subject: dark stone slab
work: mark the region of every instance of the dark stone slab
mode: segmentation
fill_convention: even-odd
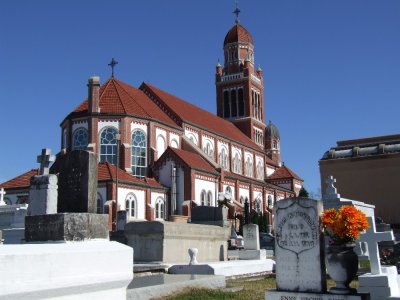
[[[108,222],[108,215],[85,213],[62,213],[60,214],[39,215],[33,216],[27,216],[25,219],[25,238],[26,242],[47,241],[56,241],[60,240],[69,241],[79,241],[93,239],[109,239]]]
[[[58,166],[59,171],[58,190],[58,213],[71,212],[83,212],[96,213],[97,197],[97,188],[98,168],[96,155],[92,152],[79,150],[75,150],[57,158],[59,159]]]
[[[191,223],[198,224],[210,225],[223,226],[228,226],[229,222],[227,221],[228,209],[224,207],[199,206],[192,208]]]

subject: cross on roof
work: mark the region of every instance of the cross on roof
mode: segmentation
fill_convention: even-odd
[[[327,183],[326,187],[325,194],[323,198],[325,200],[333,200],[339,198],[340,198],[340,194],[337,193],[337,189],[334,185],[334,184],[336,181],[336,180],[333,176],[329,176],[325,181],[326,185]]]
[[[1,188],[0,193],[0,206],[6,205],[6,203],[4,201],[4,196],[6,193],[4,189],[5,188]]]
[[[43,148],[40,156],[39,154],[37,157],[37,162],[40,163],[40,175],[48,175],[49,173],[49,167],[50,163],[55,161],[55,156],[53,155],[51,155],[51,149]]]
[[[236,14],[236,18],[235,23],[239,23],[239,15],[241,11],[240,10],[238,7],[238,0],[235,1],[236,5],[236,8],[233,12],[233,14]]]
[[[112,76],[110,77],[114,78],[114,68],[118,63],[113,57],[111,61],[108,65],[111,67],[112,71]]]
[[[368,217],[368,220],[370,227],[366,232],[361,234],[359,241],[361,242],[365,242],[368,246],[369,258],[370,262],[371,274],[381,274],[381,268],[380,259],[379,255],[378,242],[385,241],[394,241],[394,236],[392,231],[378,232],[375,231],[375,222],[373,217]]]

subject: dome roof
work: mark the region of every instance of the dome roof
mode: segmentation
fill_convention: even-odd
[[[250,34],[240,23],[236,23],[229,31],[226,35],[224,41],[224,47],[226,44],[233,43],[241,42],[244,43],[248,43],[253,44],[253,40]]]
[[[266,137],[271,138],[275,138],[275,137],[280,139],[280,134],[278,129],[270,120],[269,123],[266,128],[265,130],[266,134]]]

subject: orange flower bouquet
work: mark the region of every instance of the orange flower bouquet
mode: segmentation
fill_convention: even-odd
[[[350,243],[354,243],[359,237],[361,232],[369,228],[368,220],[365,214],[351,205],[341,206],[339,210],[331,209],[325,210],[322,214],[321,218],[322,220],[322,225],[324,229],[327,234],[331,239],[330,243],[333,245],[341,245]]]

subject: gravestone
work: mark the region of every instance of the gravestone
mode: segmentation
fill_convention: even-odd
[[[246,250],[260,250],[259,232],[259,228],[258,225],[254,224],[247,224],[243,226],[243,230],[244,248]]]
[[[81,150],[75,150],[60,157],[59,168],[59,187],[58,210],[59,213],[68,212],[96,213],[97,182],[98,177],[97,172],[98,167],[95,153]]]
[[[360,241],[367,243],[369,256],[371,272],[358,277],[359,283],[358,292],[370,293],[371,300],[396,299],[400,299],[400,294],[399,285],[397,281],[397,270],[395,266],[381,266],[378,246],[378,242],[387,241],[394,241],[394,236],[392,231],[377,232],[375,226],[374,218],[368,217],[370,228],[360,235]]]
[[[228,214],[228,208],[224,206],[222,207],[200,206],[192,208],[191,223],[196,224],[210,225],[214,225],[218,226],[225,227],[229,226],[230,224],[227,218]]]
[[[276,267],[276,278],[277,290],[300,292],[316,292],[320,293],[326,291],[326,277],[322,234],[320,228],[319,216],[322,212],[322,202],[306,198],[288,198],[277,202],[275,209],[275,226],[276,232],[275,245]]]

